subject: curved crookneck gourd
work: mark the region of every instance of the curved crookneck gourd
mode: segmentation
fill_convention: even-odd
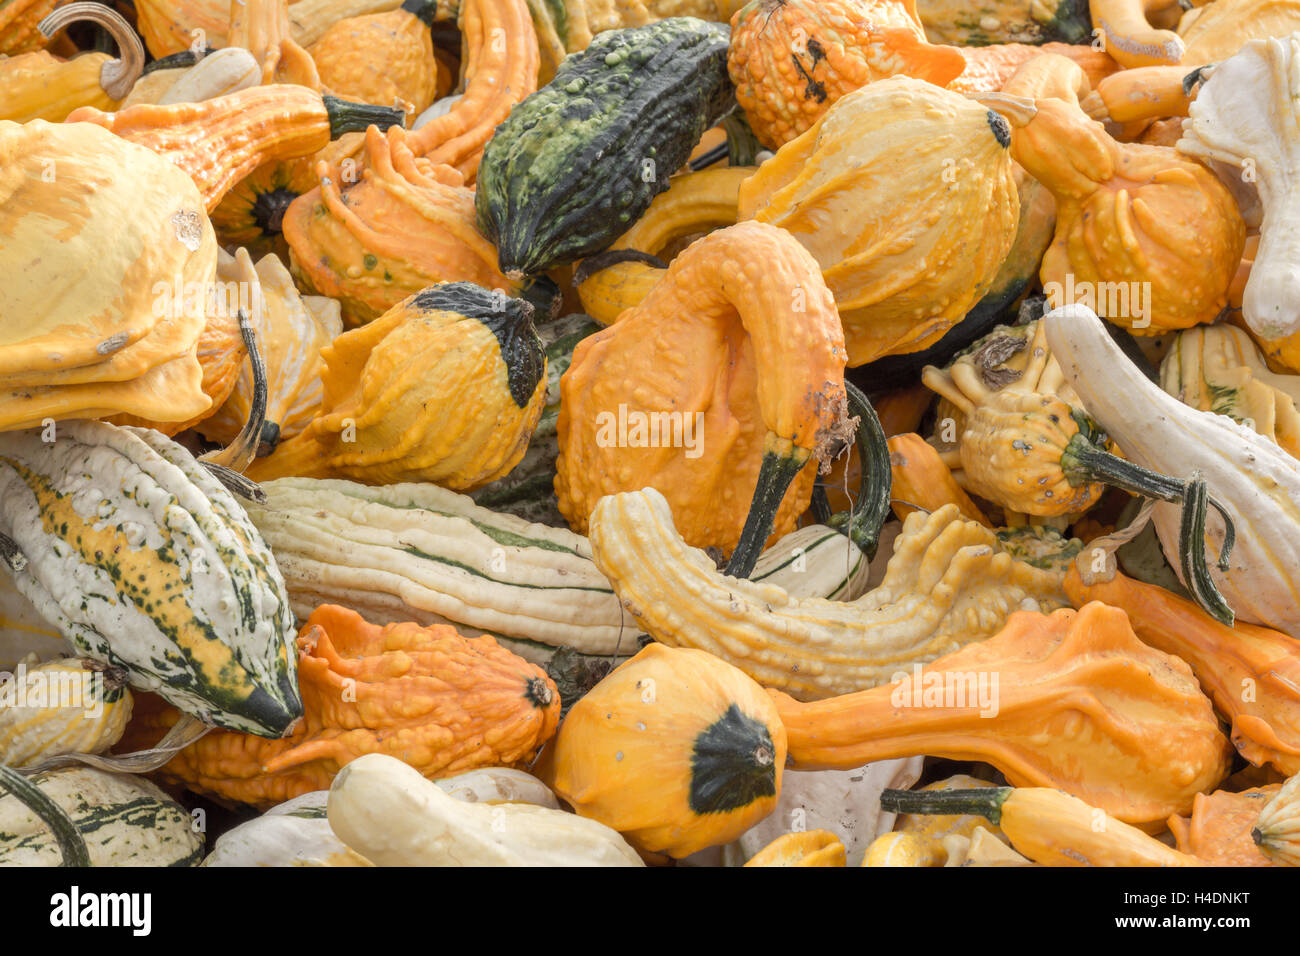
[[[1213,326],[1200,326],[1178,333],[1160,367],[1160,383],[1164,390],[1193,408],[1225,415],[1273,440],[1293,457],[1300,459],[1300,375],[1274,373],[1247,332],[1234,326],[1221,324]]]
[[[1166,10],[1175,5],[1176,0],[1090,0],[1089,6],[1094,30],[1100,31],[1106,52],[1125,69],[1141,67],[1178,64],[1183,60],[1186,45],[1177,32],[1169,29],[1156,29],[1148,20],[1149,13]]]
[[[772,690],[785,728],[791,769],[852,769],[872,761],[920,754],[993,764],[1014,785],[1058,788],[1126,823],[1155,824],[1189,810],[1196,794],[1213,787],[1227,775],[1232,749],[1189,666],[1180,659],[1150,648],[1135,636],[1122,610],[1093,601],[1079,611],[1015,612],[995,636],[970,644],[897,683],[806,704]]]
[[[461,83],[465,89],[448,111],[411,130],[398,132],[397,137],[413,155],[458,170],[467,186],[474,183],[485,145],[515,106],[537,90],[539,51],[528,4],[520,0],[462,0],[458,3],[442,3],[434,20],[455,20],[462,36]],[[338,181],[349,167],[356,174],[370,162],[366,145],[361,136],[342,139],[339,148],[322,157],[329,165],[328,178]],[[401,6],[393,1],[383,5],[360,3],[343,16],[378,13]],[[325,28],[339,21],[338,10],[323,10]],[[303,42],[319,42],[325,30],[299,36]],[[311,1],[299,0],[295,8]]]
[[[1011,155],[1054,194],[1057,201],[1055,238],[1044,256],[1039,275],[1054,304],[1064,296],[1092,294],[1092,302],[1109,321],[1147,335],[1213,321],[1227,304],[1227,295],[1245,243],[1245,226],[1232,195],[1211,170],[1167,147],[1117,142],[1078,106],[1078,96],[1087,91],[1087,81],[1077,64],[1049,53],[1026,62],[1000,93],[979,95],[977,99],[1006,115],[1014,128],[1011,137]]]
[[[879,79],[902,74],[942,87],[962,74],[967,62],[956,48],[929,43],[910,3],[893,0],[753,0],[735,14],[727,66],[736,88],[736,97],[759,141],[774,151],[804,132],[841,97]]]
[[[776,809],[780,798],[786,753],[785,734],[772,701],[759,685],[729,663],[703,651],[668,647],[654,641],[609,674],[572,706],[553,742],[544,750],[536,765],[536,774],[582,817],[596,820],[620,832],[637,850],[679,858],[733,841]]]
[[[389,107],[353,103],[297,85],[288,83],[252,87],[198,103],[140,104],[112,114],[84,106],[68,116],[68,123],[94,123],[125,139],[147,147],[188,173],[200,190],[207,212],[215,208],[224,196],[240,179],[264,163],[311,155],[345,132],[376,126],[383,129],[402,123],[403,112]]]
[[[337,178],[318,165],[320,185],[293,201],[283,216],[282,229],[291,251],[293,272],[305,289],[340,300],[345,321],[354,326],[376,318],[417,292],[442,282],[472,282],[489,289],[508,290],[515,288],[496,267],[496,250],[474,227],[474,193],[455,169],[418,160],[393,130],[386,136],[373,127],[366,132],[366,162],[363,170],[347,179]]]
[[[554,733],[559,720],[560,698],[554,684],[541,668],[500,647],[492,637],[464,638],[451,626],[402,623],[375,626],[350,609],[325,604],[308,618],[297,639],[298,679],[303,701],[303,719],[288,736],[273,741],[229,731],[213,731],[181,750],[159,772],[162,777],[215,796],[265,808],[308,792],[328,788],[340,768],[363,754],[378,752],[401,758],[427,776],[447,776],[473,768],[525,764]],[[180,717],[177,710],[142,700],[120,748],[129,751],[152,747]]]
[[[233,258],[222,253],[218,273],[223,282],[239,281],[261,305],[250,316],[266,367],[267,386],[266,411],[257,441],[257,456],[270,456],[281,440],[294,437],[304,430],[319,412],[323,391],[320,375],[322,364],[320,351],[342,333],[343,326],[338,302],[325,297],[300,295],[286,266],[274,255],[266,255],[254,266],[247,250],[240,248]],[[198,424],[198,430],[208,439],[225,444],[232,443],[251,417],[257,400],[254,378],[249,369],[241,366],[229,393],[217,410]]]
[[[0,546],[18,589],[83,655],[127,671],[132,687],[155,691],[187,713],[219,726],[270,737],[282,736],[302,713],[291,646],[295,626],[283,580],[268,548],[238,502],[188,451],[152,430],[80,421],[57,424],[57,440],[49,443],[37,429],[6,434],[0,464]]]
[[[740,190],[739,216],[784,228],[812,253],[838,306],[851,366],[859,366],[885,355],[921,350],[941,338],[989,289],[1015,239],[1019,213],[1018,193],[1008,150],[1009,128],[1003,118],[963,96],[908,77],[896,76],[873,83],[842,98],[807,131],[781,148]]]
[[[834,302],[812,257],[784,231],[759,223],[742,223],[707,235],[680,254],[645,300],[610,327],[580,342],[562,382],[556,490],[560,510],[575,531],[585,532],[592,508],[602,496],[652,485],[668,497],[689,542],[719,548],[747,573],[770,534],[787,534],[809,503],[816,469],[811,460],[828,458],[832,445],[847,437],[844,342]]]
[[[744,867],[842,867],[846,865],[846,849],[839,837],[827,830],[820,829],[809,831],[793,831],[775,839],[745,863]]]
[[[429,480],[454,490],[472,489],[507,474],[522,457],[546,400],[546,359],[532,323],[532,305],[466,282],[434,286],[404,301],[370,324],[341,335],[321,349],[323,396],[318,414],[301,434],[280,444],[273,454],[254,463],[246,473],[255,481],[286,477],[346,478],[378,484]]]
[[[0,331],[0,430],[41,426],[46,419],[99,418],[123,412],[161,422],[190,420],[210,410],[211,400],[202,388],[203,369],[195,353],[206,320],[203,298],[215,275],[217,244],[198,191],[189,177],[158,155],[88,124],[54,124],[37,119],[22,125],[0,120],[0,234],[21,239],[0,245],[0,267],[15,279],[0,289],[0,311],[6,318]]]
[[[594,560],[639,626],[661,643],[706,650],[731,663],[767,687],[778,688],[802,700],[814,700],[882,685],[915,664],[925,663],[997,631],[1012,611],[1029,607],[1047,610],[1067,604],[1059,572],[1038,569],[1000,552],[994,532],[960,516],[956,505],[946,505],[930,515],[914,514],[906,520],[880,587],[848,603],[814,598],[795,599],[779,586],[724,576],[702,551],[689,547],[677,533],[667,501],[652,488],[603,498],[591,516],[590,538]]]
[[[68,3],[40,21],[41,34],[50,38],[72,22],[93,22],[109,34],[119,51],[119,59],[102,52],[86,52],[64,62],[43,49],[6,57],[0,55],[0,85],[4,90],[4,100],[0,107],[0,119],[23,123],[37,118],[59,123],[76,108],[84,106],[112,109],[126,97],[141,74],[144,63],[144,49],[134,30],[116,11],[99,3]]]
[[[739,187],[754,171],[754,167],[720,167],[685,173],[672,177],[668,190],[655,197],[643,215],[606,250],[584,260],[575,268],[573,280],[585,313],[604,325],[610,325],[625,311],[639,304],[664,274],[668,265],[659,258],[670,247],[692,235],[736,224]]]
[[[1216,65],[1191,107],[1177,149],[1190,155],[1221,161],[1252,175],[1263,207],[1259,244],[1243,293],[1242,313],[1251,330],[1266,339],[1281,339],[1300,330],[1300,277],[1300,231],[1295,224],[1298,150],[1294,132],[1298,116],[1296,103],[1300,90],[1297,68],[1300,63],[1300,35],[1294,33],[1286,37],[1252,40],[1226,61]]]
[[[1161,502],[1155,505],[1153,519],[1165,554],[1183,551],[1184,561],[1175,567],[1182,582],[1209,612],[1231,624],[1231,609],[1245,620],[1300,637],[1300,578],[1293,570],[1300,565],[1300,535],[1296,535],[1295,502],[1300,500],[1300,463],[1275,443],[1225,416],[1188,407],[1147,379],[1113,342],[1095,313],[1082,306],[1066,306],[1045,316],[1048,345],[1091,417],[1115,440],[1133,466],[1199,475],[1224,510],[1217,516]],[[1201,551],[1191,545],[1200,540],[1220,548],[1220,561],[1209,570],[1212,580],[1189,574],[1185,555]],[[1203,601],[1206,584],[1222,594],[1218,601]]]

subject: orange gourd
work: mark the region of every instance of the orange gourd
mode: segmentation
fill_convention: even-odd
[[[1260,850],[1251,835],[1263,807],[1280,790],[1280,785],[1275,784],[1238,792],[1216,791],[1211,794],[1196,794],[1190,816],[1173,816],[1167,822],[1181,852],[1197,857],[1207,865],[1260,867],[1274,865]]]
[[[929,43],[910,5],[894,0],[755,0],[734,14],[727,68],[737,89],[737,99],[759,141],[775,150],[810,128],[838,99],[874,80],[901,73],[945,87],[967,67],[958,49]]]
[[[323,604],[308,619],[297,640],[299,685],[304,701],[304,719],[287,738],[273,740],[230,731],[214,730],[180,752],[160,770],[160,777],[213,796],[265,808],[310,791],[327,789],[339,769],[362,754],[381,753],[402,759],[429,778],[448,776],[476,768],[526,764],[557,728],[560,704],[558,690],[542,670],[500,647],[492,637],[464,638],[450,626],[403,623],[374,626],[349,609]],[[180,715],[154,698],[138,699],[136,714],[117,750],[120,754],[152,746]]]
[[[309,155],[343,133],[376,124],[385,128],[401,121],[400,111],[351,103],[297,85],[275,84],[249,88],[197,103],[181,103],[166,105],[140,104],[112,114],[86,106],[71,113],[66,122],[92,122],[125,139],[152,149],[188,173],[198,186],[208,211],[212,211],[235,183],[263,163]]]
[[[556,491],[560,510],[574,530],[585,533],[592,508],[605,495],[653,486],[669,500],[679,530],[690,544],[730,553],[738,548],[757,488],[773,536],[787,534],[807,507],[816,473],[811,459],[825,457],[828,444],[842,435],[845,412],[843,335],[834,301],[813,258],[785,231],[749,221],[713,232],[681,252],[646,298],[611,326],[579,343],[561,383]]]
[[[792,769],[851,769],[872,761],[919,754],[992,763],[1015,785],[1060,788],[1126,823],[1155,824],[1190,809],[1195,795],[1212,787],[1227,775],[1231,748],[1187,664],[1138,640],[1123,611],[1094,601],[1077,611],[1015,612],[997,635],[936,660],[916,679],[806,704],[771,690],[787,733]],[[981,674],[989,687],[997,674],[996,710],[954,695],[957,686],[975,696],[975,683]],[[944,686],[954,689],[951,700],[944,699]]]
[[[1245,226],[1231,193],[1208,168],[1170,148],[1117,142],[1078,106],[1078,94],[1087,92],[1087,81],[1077,64],[1048,53],[1025,62],[1001,93],[977,97],[1006,116],[1013,126],[1011,155],[1054,194],[1057,203],[1055,236],[1043,259],[1040,274],[1045,289],[1059,298],[1066,289],[1094,289],[1099,314],[1140,334],[1150,335],[1213,320],[1227,303],[1227,294],[1245,242]],[[1124,308],[1119,297],[1106,291],[1120,288],[1145,298],[1145,306]]]
[[[963,517],[991,528],[991,523],[975,503],[958,484],[936,449],[917,434],[907,433],[888,438],[892,478],[891,503],[895,514],[901,521],[918,509],[932,512],[950,503],[957,506]]]
[[[475,228],[474,192],[465,186],[461,173],[451,167],[416,158],[396,130],[386,136],[373,127],[365,132],[366,163],[350,180],[336,178],[320,165],[320,186],[292,201],[281,223],[297,279],[308,290],[340,300],[345,321],[354,326],[376,318],[412,294],[440,282],[468,281],[490,289],[509,290],[514,287],[498,269],[496,249]]]
[[[1090,574],[1086,585],[1077,561],[1066,576],[1065,591],[1075,606],[1098,600],[1125,610],[1137,635],[1148,645],[1188,662],[1204,689],[1231,724],[1231,740],[1243,757],[1255,765],[1269,764],[1286,774],[1300,773],[1300,641],[1266,627],[1240,622],[1230,626],[1220,623],[1192,603],[1159,586],[1143,583],[1116,571],[1113,578],[1104,581],[1105,573]],[[1090,573],[1095,552],[1086,549],[1078,559]],[[1106,564],[1104,554],[1098,564]]]

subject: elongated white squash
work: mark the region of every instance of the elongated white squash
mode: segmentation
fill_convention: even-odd
[[[374,865],[346,846],[333,832],[326,817],[328,791],[322,790],[300,795],[270,809],[263,814],[224,833],[214,843],[211,851],[201,865],[205,867],[242,867],[251,866],[274,867],[364,867]]]
[[[1136,464],[1166,474],[1200,474],[1207,483],[1209,494],[1226,508],[1235,526],[1235,539],[1226,573],[1208,561],[1212,579],[1237,617],[1300,637],[1300,464],[1275,443],[1226,416],[1190,408],[1152,382],[1121,353],[1094,312],[1082,305],[1067,305],[1045,316],[1048,345],[1090,416],[1114,439],[1126,458]],[[1155,504],[1153,520],[1164,551],[1185,586],[1188,582],[1177,559],[1181,534],[1181,506],[1162,502]],[[1205,536],[1212,555],[1220,554],[1226,526],[1213,509],[1207,514]]]
[[[642,860],[619,833],[598,822],[563,811],[523,803],[481,804],[458,801],[402,761],[382,754],[367,754],[346,765],[334,779],[328,802],[328,819],[335,833],[353,850],[380,866],[642,866]]]

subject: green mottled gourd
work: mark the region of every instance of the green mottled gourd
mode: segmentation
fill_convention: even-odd
[[[278,738],[302,715],[296,673],[294,620],[283,581],[272,554],[234,496],[185,449],[155,431],[86,421],[59,423],[55,442],[46,442],[38,429],[6,434],[0,457],[0,544],[18,589],[83,655],[126,671],[133,687],[157,692],[183,711],[218,726]]]

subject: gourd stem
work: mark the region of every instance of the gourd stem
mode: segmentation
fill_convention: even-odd
[[[866,395],[854,385],[845,380],[848,413],[860,419],[856,435],[861,474],[859,491],[853,511],[835,514],[825,523],[846,534],[872,561],[878,549],[880,530],[889,514],[892,488],[892,473],[887,440],[877,414]]]
[[[1204,541],[1208,494],[1205,479],[1195,478],[1187,482],[1180,529],[1181,552],[1180,557],[1184,581],[1199,606],[1218,621],[1229,627],[1233,626],[1235,614],[1215,585],[1206,565],[1204,547],[1196,547],[1191,543]],[[1231,538],[1226,538],[1221,550],[1220,567],[1225,563],[1225,556],[1231,548]],[[1231,530],[1231,523],[1225,519],[1225,526]]]
[[[405,116],[404,111],[396,108],[357,103],[337,98],[329,94],[323,94],[322,99],[329,118],[331,139],[336,139],[345,133],[363,131],[372,125],[376,126],[382,131],[394,126],[402,126]]]
[[[240,432],[228,447],[201,457],[204,464],[216,464],[240,473],[247,468],[257,456],[259,446],[265,435],[264,428],[268,403],[268,382],[265,364],[259,346],[256,331],[248,315],[241,309],[238,315],[241,336],[245,345],[252,373],[253,385],[249,415]],[[248,497],[245,493],[233,488],[221,474],[214,472],[231,490]]]
[[[1232,625],[1233,613],[1211,578],[1206,565],[1204,537],[1206,506],[1213,506],[1224,522],[1224,537],[1217,563],[1221,571],[1229,569],[1228,559],[1235,541],[1235,524],[1224,507],[1208,495],[1204,481],[1198,478],[1183,483],[1124,460],[1094,445],[1082,431],[1071,437],[1061,458],[1062,471],[1072,486],[1094,482],[1101,482],[1137,495],[1183,506],[1180,536],[1180,562],[1186,578],[1185,583],[1203,610],[1223,623]]]
[[[722,119],[722,125],[726,133],[727,157],[731,167],[743,167],[756,165],[758,152],[763,148],[757,139],[743,113],[738,108]]]
[[[268,500],[266,494],[257,483],[234,470],[217,462],[199,461],[226,489],[238,496],[264,505]]]
[[[952,815],[977,814],[983,816],[995,825],[1000,823],[1003,803],[1014,793],[1014,788],[1008,787],[979,788],[924,791],[886,789],[881,793],[880,804],[883,810],[898,813]]]
[[[833,517],[831,508],[825,487],[818,482],[813,489],[810,501],[810,508],[817,522],[821,524],[827,524]]]
[[[15,540],[0,532],[0,557],[14,574],[20,572],[27,568],[28,560]]]
[[[655,255],[635,249],[610,249],[583,259],[574,270],[571,285],[576,288],[600,271],[623,262],[636,262],[645,264],[658,269],[667,269],[668,264]]]
[[[752,572],[774,525],[777,511],[791,483],[812,455],[808,449],[792,446],[790,452],[785,454],[765,449],[750,508],[738,543],[724,571],[725,575],[746,579]]]
[[[205,45],[201,51],[196,53],[193,49],[187,49],[152,61],[145,65],[142,73],[146,75],[161,70],[192,67],[204,57],[215,52],[215,48]]]
[[[971,94],[970,98],[1001,115],[1014,127],[1022,127],[1028,125],[1037,114],[1038,108],[1032,99],[1007,94],[990,92],[986,93]]]
[[[89,21],[101,26],[111,36],[119,51],[119,58],[107,61],[100,70],[100,86],[112,100],[123,100],[144,71],[145,53],[141,39],[120,14],[105,5],[95,2],[74,2],[55,9],[38,23],[38,30],[48,39],[72,22]]]
[[[404,0],[399,8],[403,11],[409,13],[421,20],[426,26],[432,28],[438,17],[439,0]]]
[[[63,867],[90,867],[91,863],[85,841],[68,813],[38,787],[10,767],[0,765],[0,786],[10,791],[52,830],[60,847]]]

